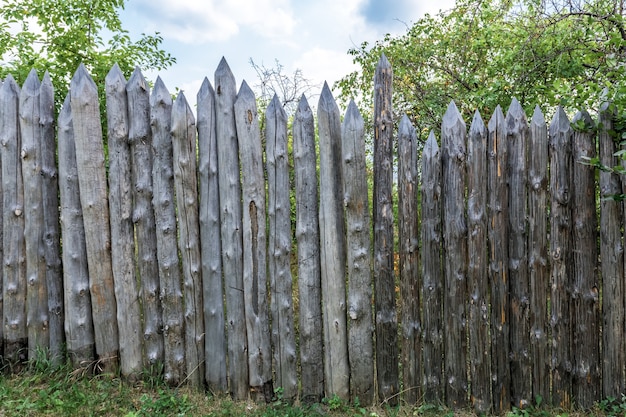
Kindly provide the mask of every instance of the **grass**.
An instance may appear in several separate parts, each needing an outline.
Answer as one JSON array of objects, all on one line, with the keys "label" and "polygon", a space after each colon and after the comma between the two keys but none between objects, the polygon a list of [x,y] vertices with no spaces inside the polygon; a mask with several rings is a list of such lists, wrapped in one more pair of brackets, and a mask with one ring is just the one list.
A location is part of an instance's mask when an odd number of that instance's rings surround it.
[{"label": "grass", "polygon": [[[65,366],[56,367],[41,358],[32,362],[18,375],[0,375],[0,417],[45,416],[121,416],[125,417],[154,416],[198,416],[217,417],[240,416],[265,417],[302,417],[309,416],[340,417],[397,417],[474,416],[472,411],[461,411],[453,412],[443,407],[429,404],[414,406],[405,405],[395,408],[381,406],[363,407],[356,401],[349,403],[336,397],[324,400],[322,404],[307,406],[290,404],[282,398],[280,389],[276,390],[277,400],[269,405],[247,402],[235,402],[224,396],[212,396],[183,387],[176,390],[166,387],[162,380],[155,377],[152,372],[147,372],[144,380],[130,384],[113,375],[88,375],[80,370],[73,370]],[[515,408],[506,417],[577,417],[592,415],[600,417],[616,416],[626,416],[626,396],[619,400],[608,399],[601,402],[590,412],[564,412],[537,406],[521,410]]]}]

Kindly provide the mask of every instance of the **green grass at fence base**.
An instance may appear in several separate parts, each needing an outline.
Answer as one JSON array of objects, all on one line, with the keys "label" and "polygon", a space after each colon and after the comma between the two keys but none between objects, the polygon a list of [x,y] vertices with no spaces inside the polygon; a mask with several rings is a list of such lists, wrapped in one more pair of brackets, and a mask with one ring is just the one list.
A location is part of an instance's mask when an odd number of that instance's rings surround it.
[{"label": "green grass at fence base", "polygon": [[[0,416],[12,417],[35,416],[121,416],[125,417],[162,416],[198,416],[217,417],[240,416],[265,417],[298,417],[313,416],[336,417],[398,417],[473,416],[471,411],[452,412],[444,407],[427,404],[416,406],[405,405],[393,408],[384,406],[364,407],[357,401],[349,403],[336,397],[326,399],[322,403],[308,406],[289,403],[282,398],[280,389],[277,389],[277,400],[269,405],[246,402],[236,402],[225,396],[212,396],[186,388],[172,389],[151,377],[133,384],[128,383],[113,375],[92,376],[83,372],[36,361],[18,375],[0,375]],[[550,417],[563,416],[574,417],[587,415],[604,416],[624,416],[626,412],[626,397],[619,400],[609,399],[599,403],[591,412],[559,412],[536,407],[525,410],[513,410],[506,417]]]}]

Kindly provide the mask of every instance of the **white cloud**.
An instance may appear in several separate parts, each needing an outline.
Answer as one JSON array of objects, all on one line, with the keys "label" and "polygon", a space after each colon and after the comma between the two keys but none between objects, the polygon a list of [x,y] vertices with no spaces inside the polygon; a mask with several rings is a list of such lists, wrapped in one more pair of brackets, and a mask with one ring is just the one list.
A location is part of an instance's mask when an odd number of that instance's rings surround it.
[{"label": "white cloud", "polygon": [[286,36],[291,36],[295,24],[289,0],[258,0],[254,1],[240,0],[231,0],[227,1],[217,0],[140,0],[144,4],[141,9],[148,10],[150,23],[148,27],[148,31],[159,31],[165,37],[187,43],[219,42],[228,40],[244,30],[252,31],[255,35],[269,39],[279,39]]}]

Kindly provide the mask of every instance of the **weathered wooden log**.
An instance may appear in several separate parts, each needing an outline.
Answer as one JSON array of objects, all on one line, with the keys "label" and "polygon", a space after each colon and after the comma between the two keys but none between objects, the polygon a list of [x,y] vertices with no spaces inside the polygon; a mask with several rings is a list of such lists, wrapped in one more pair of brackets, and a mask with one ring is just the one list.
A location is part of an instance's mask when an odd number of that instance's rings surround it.
[{"label": "weathered wooden log", "polygon": [[550,360],[548,334],[548,311],[549,277],[547,213],[548,203],[548,139],[546,122],[540,109],[536,106],[530,125],[528,172],[529,187],[528,191],[529,245],[529,275],[531,288],[530,313],[530,343],[531,349],[533,398],[539,397],[548,402],[550,398]]},{"label": "weathered wooden log", "polygon": [[139,68],[135,68],[126,86],[129,114],[129,140],[131,152],[131,168],[133,205],[132,218],[135,227],[136,245],[136,268],[141,289],[143,317],[144,364],[146,371],[156,373],[163,362],[163,327],[158,268],[155,219],[153,205],[153,183],[152,178],[153,162],[152,139],[150,124],[150,89]]},{"label": "weathered wooden log", "polygon": [[70,103],[72,111],[72,122],[74,133],[81,203],[82,207],[92,303],[92,310],[95,333],[96,350],[99,362],[98,369],[104,372],[116,372],[119,354],[119,341],[116,314],[117,310],[114,289],[114,283],[111,260],[111,240],[107,191],[107,185],[97,87],[82,63],[75,74],[70,85]]},{"label": "weathered wooden log", "polygon": [[109,208],[111,215],[111,237],[113,244],[111,248],[111,258],[117,308],[117,321],[120,340],[120,370],[122,375],[132,381],[138,379],[143,369],[142,355],[143,347],[141,329],[142,328],[139,289],[135,273],[135,250],[132,214],[131,154],[128,138],[129,120],[126,87],[127,83],[118,65],[114,65],[105,78],[109,161]]},{"label": "weathered wooden log", "polygon": [[208,390],[215,394],[227,392],[226,353],[226,345],[224,313],[224,290],[222,280],[221,241],[220,236],[220,204],[218,184],[218,156],[216,132],[216,111],[215,92],[210,82],[205,78],[197,95],[197,114],[198,148],[199,213],[202,265],[205,341],[206,382]]},{"label": "weathered wooden log", "polygon": [[262,395],[267,403],[273,398],[272,356],[267,291],[267,255],[265,183],[264,179],[261,140],[255,96],[245,80],[241,86],[234,105],[241,168],[243,217],[243,274],[245,313],[248,345],[249,381],[252,397]]},{"label": "weathered wooden log", "polygon": [[573,136],[573,180],[572,184],[573,268],[572,296],[573,300],[573,360],[574,364],[573,399],[576,406],[586,409],[592,408],[595,403],[601,400],[600,332],[599,310],[600,306],[599,291],[600,286],[598,274],[598,221],[596,211],[596,191],[594,167],[581,163],[596,156],[596,143],[594,131],[594,124],[588,112],[584,110],[577,113],[572,121],[572,126],[582,121],[584,128],[575,130]]},{"label": "weathered wooden log", "polygon": [[178,246],[181,257],[184,297],[186,381],[194,388],[203,389],[204,374],[204,336],[201,264],[198,206],[197,165],[197,147],[195,121],[193,114],[182,91],[180,91],[172,107],[171,123],[173,150],[175,188],[178,219]]},{"label": "weathered wooden log", "polygon": [[530,333],[529,322],[530,290],[528,270],[527,226],[527,148],[529,131],[526,116],[519,102],[514,98],[509,108],[506,118],[508,149],[509,207],[509,243],[510,321],[510,342],[511,390],[512,404],[521,408],[527,407],[533,403],[531,385],[531,366],[529,353]]},{"label": "weathered wooden log", "polygon": [[53,365],[60,365],[64,360],[64,346],[65,342],[64,321],[63,280],[60,243],[58,171],[56,161],[57,150],[56,146],[54,90],[49,73],[46,71],[42,80],[40,88],[40,93],[41,155],[42,190],[44,225],[44,256],[46,267],[46,278],[48,294],[49,342],[49,355]]},{"label": "weathered wooden log", "polygon": [[95,357],[95,343],[86,248],[82,209],[80,202],[80,192],[79,188],[70,98],[69,93],[58,116],[58,138],[59,182],[61,217],[61,233],[63,241],[63,250],[62,255],[63,267],[65,318],[65,334],[67,354],[73,368],[84,368],[91,370]]},{"label": "weathered wooden log", "polygon": [[562,107],[559,106],[550,125],[550,191],[551,195],[550,218],[551,285],[550,302],[552,385],[552,405],[568,409],[571,405],[572,373],[573,369],[571,340],[572,332],[570,305],[573,260],[571,235],[572,231],[571,205],[572,187],[572,132],[569,121]]},{"label": "weathered wooden log", "polygon": [[508,156],[504,114],[500,106],[497,106],[488,124],[488,171],[487,176],[488,196],[488,214],[489,260],[489,280],[491,284],[491,357],[493,413],[501,413],[509,409],[511,405],[510,389],[509,344],[509,296],[508,245]]},{"label": "weathered wooden log", "polygon": [[421,221],[422,262],[421,266],[423,299],[423,353],[424,375],[424,400],[430,403],[444,402],[443,369],[443,355],[444,351],[443,340],[444,329],[442,316],[443,294],[442,236],[441,203],[441,162],[440,151],[434,133],[431,131],[422,151],[422,198],[421,202],[422,212]]},{"label": "weathered wooden log", "polygon": [[393,129],[392,86],[393,74],[391,66],[384,53],[378,62],[374,77],[374,192],[373,200],[374,262],[373,266],[375,297],[376,355],[376,367],[379,399],[393,405],[397,404],[397,394],[399,390],[398,349],[398,337],[395,290],[393,218]]},{"label": "weathered wooden log", "polygon": [[275,95],[266,110],[265,119],[266,158],[268,187],[268,212],[269,224],[268,247],[269,276],[271,292],[272,334],[276,380],[276,386],[282,387],[284,400],[291,401],[296,399],[298,392],[297,363],[295,334],[291,267],[291,248],[292,242],[291,221],[289,165],[287,123],[287,115],[277,96]]},{"label": "weathered wooden log", "polygon": [[49,346],[49,335],[48,298],[46,276],[46,268],[43,245],[44,223],[42,193],[41,156],[41,130],[39,122],[40,104],[40,82],[34,68],[29,74],[20,92],[19,111],[21,142],[21,163],[24,188],[24,214],[25,223],[24,234],[26,253],[27,302],[26,302],[29,358],[35,358],[40,351],[47,355]]},{"label": "weathered wooden log", "polygon": [[441,139],[443,234],[445,264],[444,269],[445,284],[444,295],[443,317],[445,324],[445,334],[444,338],[445,354],[444,373],[446,381],[446,402],[450,407],[457,408],[467,405],[468,385],[466,365],[467,355],[467,339],[466,318],[468,242],[465,212],[465,198],[466,176],[465,168],[466,154],[466,126],[455,104],[451,102],[443,118]]},{"label": "weathered wooden log", "polygon": [[20,89],[12,76],[8,75],[0,89],[0,135],[3,200],[3,295],[4,359],[6,364],[10,365],[15,372],[19,372],[23,363],[27,358],[28,340],[26,314],[26,275],[24,229],[24,195],[20,154],[21,150],[21,138],[19,132],[19,103]]},{"label": "weathered wooden log", "polygon": [[181,287],[181,273],[179,264],[173,166],[173,147],[171,133],[172,97],[162,81],[158,76],[150,98],[150,109],[153,161],[152,170],[153,192],[153,200],[160,293],[163,322],[164,356],[164,380],[169,385],[175,387],[181,384],[186,374],[185,353],[183,295]]},{"label": "weathered wooden log", "polygon": [[[415,130],[407,116],[403,115],[398,130],[398,207],[399,271],[401,307],[401,360],[403,372],[404,400],[410,404],[415,404],[422,394],[422,357],[420,312],[421,300],[421,276],[419,268],[419,232],[418,193],[419,189],[417,145],[417,136]],[[361,176],[365,179],[365,171]]]},{"label": "weathered wooden log", "polygon": [[320,159],[319,164],[320,180],[320,204],[319,211],[320,233],[320,251],[323,310],[324,343],[325,395],[349,399],[349,370],[346,319],[346,257],[345,230],[343,206],[343,183],[341,159],[341,129],[339,109],[327,84],[325,82],[318,105],[318,123]]},{"label": "weathered wooden log", "polygon": [[319,365],[323,363],[323,332],[321,303],[320,240],[318,206],[317,156],[316,155],[315,130],[313,114],[304,95],[300,99],[293,123],[293,146],[296,210],[296,230],[298,273],[299,311],[299,339],[301,382],[300,400],[305,403],[313,403],[321,401],[324,393],[324,367]]},{"label": "weathered wooden log", "polygon": [[490,324],[489,309],[490,305],[488,271],[487,208],[487,184],[485,180],[488,171],[487,160],[487,141],[488,131],[478,111],[476,111],[470,127],[467,143],[467,215],[468,237],[468,261],[467,265],[468,309],[469,354],[471,389],[471,404],[477,414],[485,414],[489,412],[493,403],[491,393],[491,361]]},{"label": "weathered wooden log", "polygon": [[[619,398],[626,388],[626,382],[624,378],[624,372],[626,361],[626,353],[622,347],[625,336],[624,285],[624,249],[619,225],[623,223],[623,208],[609,197],[621,192],[622,188],[619,176],[615,173],[601,171],[599,180],[600,194],[600,249],[602,288],[602,294],[611,295],[603,298],[602,312],[603,318],[602,342],[603,350],[602,381],[604,398],[610,397]],[[605,103],[600,107],[599,120],[598,145],[600,162],[605,166],[612,167],[618,165],[618,160],[614,155],[616,151],[616,145],[612,134],[615,114],[613,106],[609,103]]]},{"label": "weathered wooden log", "polygon": [[237,137],[234,112],[234,103],[236,99],[236,87],[234,77],[225,59],[222,58],[215,73],[216,105],[216,128],[218,159],[220,215],[222,248],[222,262],[225,290],[228,361],[229,381],[231,394],[234,399],[244,399],[248,397],[248,389],[247,342],[245,321],[241,319],[245,315],[244,308],[242,229],[241,187]]},{"label": "weathered wooden log", "polygon": [[366,169],[365,143],[364,136],[365,132],[364,121],[355,103],[351,101],[347,109],[342,126],[342,150],[343,190],[346,221],[347,275],[348,285],[347,311],[348,323],[348,354],[350,366],[350,398],[358,398],[360,403],[365,406],[372,404],[375,395],[372,302],[372,266],[370,229],[371,225],[368,198],[368,187]]}]

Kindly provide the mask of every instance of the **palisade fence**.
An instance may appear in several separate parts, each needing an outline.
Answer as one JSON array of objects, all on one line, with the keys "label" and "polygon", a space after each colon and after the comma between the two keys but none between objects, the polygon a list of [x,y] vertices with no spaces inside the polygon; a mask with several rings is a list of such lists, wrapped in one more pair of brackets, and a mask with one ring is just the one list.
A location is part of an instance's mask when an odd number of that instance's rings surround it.
[{"label": "palisade fence", "polygon": [[[602,171],[597,190],[594,168],[580,162],[598,155],[604,165],[616,165],[611,110],[603,108],[596,129],[587,111],[579,112],[571,122],[560,107],[548,126],[538,107],[529,121],[515,98],[505,116],[499,106],[486,125],[477,111],[468,130],[454,102],[443,117],[439,146],[432,132],[418,161],[418,139],[406,115],[395,133],[391,99],[392,68],[383,55],[375,75],[373,211],[369,210],[363,119],[352,102],[343,117],[326,84],[317,107],[317,143],[314,117],[304,95],[293,119],[293,132],[288,132],[286,114],[276,97],[266,110],[263,146],[254,93],[244,81],[238,91],[225,59],[217,66],[214,87],[206,78],[197,96],[197,121],[181,92],[174,101],[159,78],[151,91],[138,68],[127,83],[116,65],[105,80],[108,135],[108,173],[106,169],[97,88],[83,65],[77,70],[55,125],[52,85],[47,73],[41,82],[33,70],[21,90],[9,75],[0,87],[0,134],[2,177],[2,350],[3,366],[13,370],[45,351],[56,364],[68,359],[75,368],[119,373],[132,380],[147,372],[160,372],[169,385],[187,384],[216,393],[229,392],[234,399],[270,398],[279,386],[285,399],[313,402],[335,395],[369,405],[375,401],[442,402],[454,408],[473,406],[477,412],[496,412],[534,404],[538,396],[551,405],[591,407],[599,399],[625,394],[625,315],[623,229],[624,205],[602,198],[622,191],[620,177]],[[295,184],[295,240],[292,235],[288,135],[293,137],[293,180]],[[393,218],[393,173],[397,174],[398,219]],[[393,164],[394,140],[397,144],[397,168]]]}]

